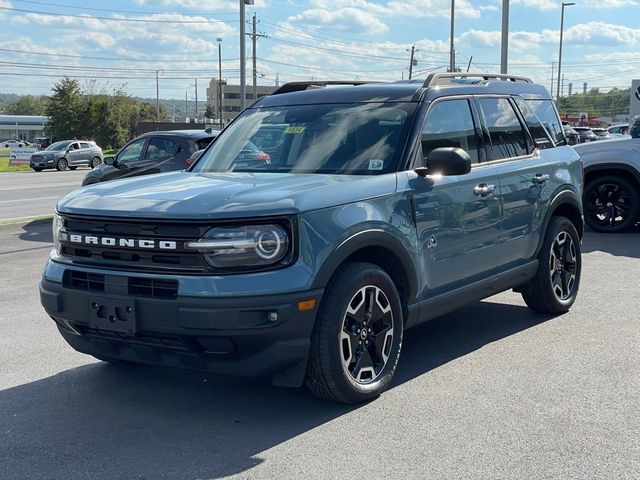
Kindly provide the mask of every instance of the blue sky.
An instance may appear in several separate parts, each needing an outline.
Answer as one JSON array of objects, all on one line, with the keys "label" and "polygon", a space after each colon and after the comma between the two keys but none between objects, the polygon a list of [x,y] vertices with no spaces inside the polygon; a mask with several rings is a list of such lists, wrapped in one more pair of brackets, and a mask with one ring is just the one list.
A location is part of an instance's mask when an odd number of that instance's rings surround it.
[{"label": "blue sky", "polygon": [[[222,37],[223,79],[239,84],[239,33],[238,2],[229,0],[109,0],[0,0],[0,93],[47,94],[59,76],[67,74],[87,83],[96,78],[96,88],[113,88],[124,84],[128,93],[145,97],[155,97],[155,70],[160,70],[160,89],[162,98],[194,98],[194,80],[198,78],[199,99],[204,99],[207,82],[217,75],[217,37]],[[255,5],[247,7],[247,19],[256,12],[259,32],[267,36],[257,40],[259,84],[309,79],[368,79],[391,80],[408,77],[409,49],[416,44],[417,76],[424,77],[428,71],[445,71],[448,61],[450,0],[255,0]],[[640,78],[640,0],[576,0],[577,5],[565,8],[563,67],[565,95],[570,81],[580,91],[583,83],[604,89],[629,87],[632,78]],[[509,72],[530,76],[550,87],[552,62],[557,62],[561,3],[551,0],[510,0],[510,22]],[[458,66],[465,68],[472,57],[471,71],[499,72],[500,50],[501,0],[456,0],[455,42]],[[252,73],[250,60],[246,72]]]}]

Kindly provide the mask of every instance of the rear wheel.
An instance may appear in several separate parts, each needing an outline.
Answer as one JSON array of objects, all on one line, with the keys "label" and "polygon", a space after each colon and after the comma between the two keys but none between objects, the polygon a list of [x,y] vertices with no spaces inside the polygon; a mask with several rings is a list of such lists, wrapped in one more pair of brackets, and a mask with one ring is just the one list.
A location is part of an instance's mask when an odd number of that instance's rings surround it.
[{"label": "rear wheel", "polygon": [[560,314],[568,311],[575,301],[578,291],[581,272],[581,260],[580,239],[576,229],[572,222],[565,217],[553,217],[548,227],[543,245],[538,257],[539,264],[537,273],[533,280],[521,290],[523,298],[528,307],[537,312],[549,314]]},{"label": "rear wheel", "polygon": [[98,166],[102,163],[101,159],[99,157],[95,157],[91,160],[90,165],[90,166],[92,169],[97,167]]},{"label": "rear wheel", "polygon": [[640,214],[640,195],[638,187],[624,178],[616,176],[604,176],[591,181],[586,187],[583,196],[583,203],[585,212],[585,221],[589,227],[598,232],[608,232],[615,233],[627,230],[635,224]]},{"label": "rear wheel", "polygon": [[336,273],[327,288],[316,320],[306,378],[307,387],[316,395],[324,399],[346,403],[360,403],[376,397],[388,388],[394,376],[401,349],[403,332],[402,310],[399,296],[393,282],[384,270],[372,263],[346,263]]},{"label": "rear wheel", "polygon": [[57,163],[56,168],[58,171],[62,171],[67,170],[68,166],[68,161],[64,158],[60,158]]}]

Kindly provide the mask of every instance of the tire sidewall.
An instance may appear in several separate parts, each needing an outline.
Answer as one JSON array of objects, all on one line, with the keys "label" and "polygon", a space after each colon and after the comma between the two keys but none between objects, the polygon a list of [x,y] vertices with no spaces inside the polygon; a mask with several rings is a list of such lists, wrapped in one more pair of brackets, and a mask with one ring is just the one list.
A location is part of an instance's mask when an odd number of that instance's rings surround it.
[{"label": "tire sidewall", "polygon": [[95,157],[91,160],[90,165],[91,169],[95,168],[101,164],[101,161],[99,157]]},{"label": "tire sidewall", "polygon": [[[548,291],[550,295],[550,299],[556,303],[560,310],[569,310],[575,301],[579,290],[581,275],[581,240],[575,227],[571,221],[564,217],[557,217],[549,227],[542,252],[542,256],[538,259],[541,263],[540,267],[545,269],[545,275],[543,276],[544,286]],[[549,265],[551,249],[556,237],[563,231],[570,235],[574,243],[576,250],[576,276],[574,288],[570,296],[564,300],[559,299],[554,293],[550,275],[550,270]]]},{"label": "tire sidewall", "polygon": [[[65,159],[67,158],[63,158],[59,159],[57,165],[57,169],[60,171],[66,171],[69,165],[67,160]],[[61,162],[64,167],[65,168],[61,168]]]},{"label": "tire sidewall", "polygon": [[[328,340],[330,368],[335,372],[341,372],[334,377],[341,391],[348,392],[351,401],[363,401],[378,395],[384,391],[392,380],[396,369],[402,345],[403,327],[403,317],[400,299],[394,284],[388,275],[381,269],[372,265],[370,268],[353,277],[350,282],[350,287],[340,292],[340,305],[323,305],[321,319],[332,322]],[[372,383],[362,384],[358,383],[345,371],[341,361],[340,338],[344,316],[349,303],[358,290],[367,285],[373,285],[381,289],[388,298],[392,310],[393,320],[393,331],[394,339],[387,363],[376,379]]]}]

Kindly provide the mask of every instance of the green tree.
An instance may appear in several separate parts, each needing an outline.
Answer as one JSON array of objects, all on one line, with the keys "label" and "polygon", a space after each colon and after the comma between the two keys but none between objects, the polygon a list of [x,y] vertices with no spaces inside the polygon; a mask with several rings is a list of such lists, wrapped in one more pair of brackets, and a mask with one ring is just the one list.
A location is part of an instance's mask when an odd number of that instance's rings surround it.
[{"label": "green tree", "polygon": [[49,119],[45,132],[56,139],[74,138],[81,135],[83,129],[84,121],[82,113],[82,99],[80,87],[77,81],[64,76],[53,88],[53,94],[50,98],[45,111]]},{"label": "green tree", "polygon": [[4,109],[5,113],[11,115],[44,115],[46,111],[48,101],[46,97],[39,97],[28,95],[24,95],[15,101],[8,104]]}]

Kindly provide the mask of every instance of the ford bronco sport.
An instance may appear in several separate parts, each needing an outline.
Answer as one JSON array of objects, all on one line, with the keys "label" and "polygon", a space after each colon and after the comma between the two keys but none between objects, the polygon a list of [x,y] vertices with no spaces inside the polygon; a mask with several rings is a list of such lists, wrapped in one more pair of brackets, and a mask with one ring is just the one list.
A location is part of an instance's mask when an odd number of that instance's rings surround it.
[{"label": "ford bronco sport", "polygon": [[[375,397],[390,386],[400,356],[405,329],[512,287],[534,311],[552,314],[566,312],[576,300],[581,274],[580,248],[583,225],[581,205],[582,171],[579,156],[566,143],[561,122],[546,89],[522,77],[478,74],[433,74],[427,80],[392,83],[328,82],[289,83],[245,109],[188,170],[110,182],[75,191],[59,202],[53,224],[54,246],[40,285],[41,302],[66,341],[77,350],[107,361],[139,362],[241,375],[267,375],[276,385],[307,386],[321,398],[354,404]],[[242,155],[242,146],[271,125],[279,131],[267,162]]]}]

